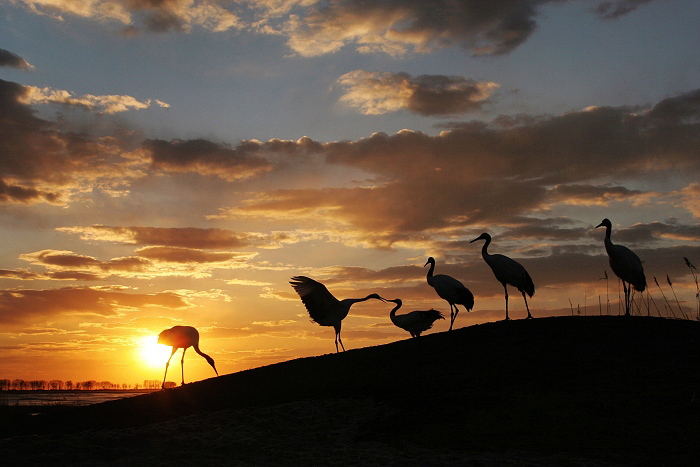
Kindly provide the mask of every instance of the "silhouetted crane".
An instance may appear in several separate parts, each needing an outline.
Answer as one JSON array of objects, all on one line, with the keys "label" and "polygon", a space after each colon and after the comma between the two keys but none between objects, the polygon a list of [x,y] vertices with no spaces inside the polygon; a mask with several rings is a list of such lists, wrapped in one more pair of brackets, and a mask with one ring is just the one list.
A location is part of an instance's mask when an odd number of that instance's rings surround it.
[{"label": "silhouetted crane", "polygon": [[172,347],[172,352],[167,362],[162,387],[164,387],[170,360],[179,348],[183,349],[181,362],[182,380],[182,385],[184,385],[184,359],[187,348],[191,347],[209,363],[215,371],[218,377],[218,373],[213,359],[199,349],[199,333],[194,327],[188,326],[175,326],[161,332],[158,337],[158,343],[167,345]]},{"label": "silhouetted crane", "polygon": [[534,295],[535,289],[534,283],[525,268],[518,262],[506,256],[499,254],[489,254],[487,249],[491,241],[491,236],[487,233],[482,233],[480,236],[470,242],[471,243],[480,240],[485,240],[482,250],[482,257],[492,270],[496,278],[504,287],[506,307],[506,316],[505,320],[510,320],[508,312],[508,296],[507,285],[509,284],[519,290],[523,296],[528,314],[527,319],[533,318],[529,310],[526,294],[531,297]]},{"label": "silhouetted crane", "polygon": [[339,352],[338,346],[338,342],[345,351],[340,335],[342,321],[347,315],[350,309],[353,304],[371,299],[378,299],[384,301],[378,294],[371,294],[363,298],[351,298],[340,300],[336,299],[327,289],[323,284],[305,276],[294,276],[290,282],[293,287],[300,297],[308,312],[312,320],[322,326],[333,326],[335,330],[335,338],[336,352]]},{"label": "silhouetted crane", "polygon": [[396,315],[397,310],[402,306],[402,302],[399,298],[392,300],[386,300],[384,301],[396,303],[396,307],[390,312],[390,318],[393,324],[409,332],[412,337],[419,337],[422,332],[431,328],[434,322],[438,319],[444,319],[443,315],[438,311],[433,309],[427,310],[420,310],[412,311],[408,313],[400,315]]},{"label": "silhouetted crane", "polygon": [[625,246],[612,244],[611,235],[612,225],[610,220],[606,218],[595,228],[606,226],[606,231],[604,243],[609,259],[609,263],[614,273],[619,277],[622,282],[625,296],[625,315],[630,316],[632,287],[642,293],[646,287],[646,281],[641,260],[635,253]]},{"label": "silhouetted crane", "polygon": [[442,274],[434,275],[435,261],[433,257],[429,257],[424,266],[431,265],[427,275],[427,281],[429,285],[433,287],[438,295],[449,303],[450,307],[451,319],[449,330],[452,330],[454,322],[459,312],[457,305],[463,305],[468,313],[474,307],[474,297],[470,290],[463,285],[460,281],[450,276]]}]

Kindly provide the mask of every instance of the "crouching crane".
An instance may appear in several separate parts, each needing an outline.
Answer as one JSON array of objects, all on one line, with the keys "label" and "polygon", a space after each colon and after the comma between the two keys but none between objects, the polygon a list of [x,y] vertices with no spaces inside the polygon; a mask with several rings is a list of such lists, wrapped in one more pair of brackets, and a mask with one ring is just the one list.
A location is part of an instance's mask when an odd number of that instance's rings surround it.
[{"label": "crouching crane", "polygon": [[402,305],[402,301],[398,298],[393,300],[384,300],[387,302],[392,302],[396,304],[390,313],[390,319],[394,325],[409,332],[412,337],[419,337],[421,333],[431,328],[436,320],[445,318],[439,311],[433,309],[427,310],[418,310],[403,314],[397,315],[396,313]]}]

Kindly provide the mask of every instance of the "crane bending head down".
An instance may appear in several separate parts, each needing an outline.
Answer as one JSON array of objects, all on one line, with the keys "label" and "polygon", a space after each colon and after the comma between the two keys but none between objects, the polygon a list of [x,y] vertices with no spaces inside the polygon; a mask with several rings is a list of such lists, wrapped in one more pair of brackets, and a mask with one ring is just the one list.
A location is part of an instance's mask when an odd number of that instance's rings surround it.
[{"label": "crane bending head down", "polygon": [[188,326],[175,326],[161,332],[158,337],[158,343],[167,345],[172,347],[172,352],[166,364],[165,374],[163,379],[162,388],[164,388],[165,381],[170,361],[172,357],[180,347],[183,349],[181,362],[182,376],[182,383],[184,386],[184,359],[187,348],[191,347],[209,363],[218,375],[214,360],[208,355],[202,352],[199,348],[199,333],[194,327]]}]

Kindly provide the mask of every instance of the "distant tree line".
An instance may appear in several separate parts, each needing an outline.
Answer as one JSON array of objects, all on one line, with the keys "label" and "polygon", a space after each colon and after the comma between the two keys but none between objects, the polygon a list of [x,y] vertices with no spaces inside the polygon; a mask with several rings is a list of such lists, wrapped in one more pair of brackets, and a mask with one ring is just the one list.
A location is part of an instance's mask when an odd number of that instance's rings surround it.
[{"label": "distant tree line", "polygon": [[0,391],[17,390],[118,390],[141,389],[160,389],[161,382],[157,380],[144,380],[143,384],[129,385],[125,383],[120,384],[107,381],[98,381],[94,380],[82,381],[43,380],[4,379],[0,379]]}]

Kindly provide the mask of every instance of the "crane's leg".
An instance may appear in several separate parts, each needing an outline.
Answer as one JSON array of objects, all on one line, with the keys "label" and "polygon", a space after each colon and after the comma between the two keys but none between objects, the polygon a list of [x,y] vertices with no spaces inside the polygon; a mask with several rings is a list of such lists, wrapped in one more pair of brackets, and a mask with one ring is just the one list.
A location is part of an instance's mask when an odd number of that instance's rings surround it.
[{"label": "crane's leg", "polygon": [[630,316],[630,312],[629,293],[629,288],[626,284],[625,281],[622,281],[624,294],[625,298],[625,316]]},{"label": "crane's leg", "polygon": [[530,313],[525,292],[522,292],[523,297],[525,302],[528,315],[526,319],[531,319],[535,318]]},{"label": "crane's leg", "polygon": [[175,353],[177,349],[178,348],[173,348],[172,352],[167,362],[166,361],[166,365],[164,377],[162,385],[162,389],[164,389],[164,385],[167,375],[167,373],[170,361],[172,357]]},{"label": "crane's leg", "polygon": [[340,336],[341,327],[339,326],[337,327],[335,327],[336,337],[336,342],[335,340],[336,348],[336,353],[340,352],[339,351],[338,344],[339,342],[341,347],[345,352],[344,344],[343,346],[342,340]]},{"label": "crane's leg", "polygon": [[185,347],[183,350],[181,362],[182,382],[183,387],[184,385],[184,361],[186,349]]},{"label": "crane's leg", "polygon": [[454,312],[452,303],[449,303],[450,307],[450,326],[448,330],[451,331],[453,326],[454,320]]},{"label": "crane's leg", "polygon": [[505,296],[506,312],[506,316],[505,320],[507,321],[510,320],[508,312],[508,296],[507,287],[505,283],[504,286]]},{"label": "crane's leg", "polygon": [[343,346],[342,340],[340,336],[340,331],[338,331],[338,341],[340,344],[340,345],[344,352],[345,351],[344,344]]}]

